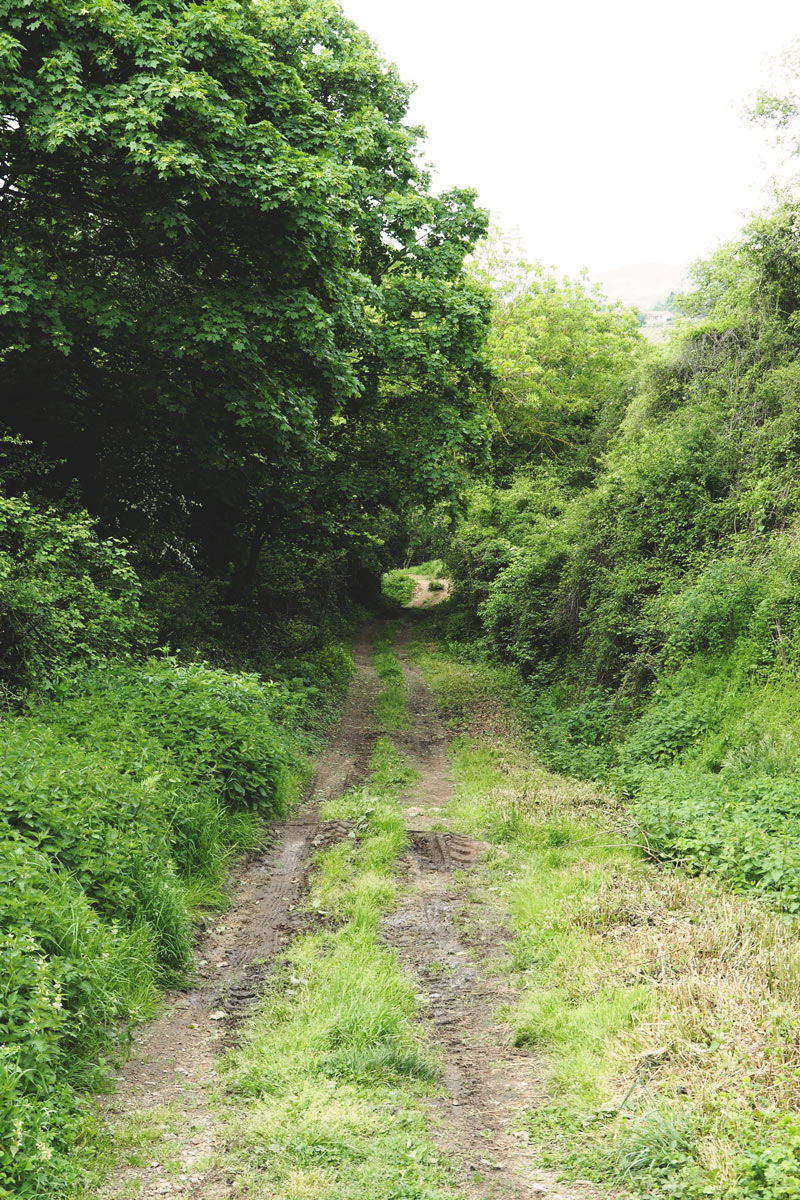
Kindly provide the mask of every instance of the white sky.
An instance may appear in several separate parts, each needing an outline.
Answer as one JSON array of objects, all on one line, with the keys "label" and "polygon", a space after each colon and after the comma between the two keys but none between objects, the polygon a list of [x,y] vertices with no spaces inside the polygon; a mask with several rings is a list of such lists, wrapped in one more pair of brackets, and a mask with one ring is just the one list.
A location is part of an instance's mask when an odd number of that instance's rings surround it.
[{"label": "white sky", "polygon": [[518,228],[531,256],[565,271],[600,270],[635,263],[688,263],[737,233],[747,212],[763,203],[762,189],[775,164],[765,132],[748,128],[741,115],[747,96],[768,82],[770,61],[800,35],[800,4],[795,0],[422,0],[342,0],[346,14],[368,32],[406,80],[418,83],[409,116],[428,129],[427,158],[437,166],[436,186],[474,186],[497,222],[507,229]]}]

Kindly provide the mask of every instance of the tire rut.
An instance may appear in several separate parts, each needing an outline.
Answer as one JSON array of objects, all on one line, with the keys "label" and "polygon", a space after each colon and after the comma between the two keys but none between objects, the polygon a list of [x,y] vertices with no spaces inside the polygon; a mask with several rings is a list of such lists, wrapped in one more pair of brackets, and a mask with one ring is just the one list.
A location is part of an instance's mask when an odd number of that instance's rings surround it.
[{"label": "tire rut", "polygon": [[448,734],[436,711],[435,700],[419,668],[407,659],[412,626],[409,620],[401,630],[394,646],[408,681],[412,730],[397,739],[422,777],[407,815],[426,828],[409,831],[410,847],[405,864],[408,887],[398,907],[382,923],[382,937],[413,972],[425,1001],[421,1019],[442,1051],[445,1097],[432,1103],[442,1149],[457,1161],[462,1185],[477,1200],[528,1200],[533,1197],[548,1197],[552,1200],[590,1200],[597,1194],[590,1184],[559,1185],[553,1173],[539,1169],[522,1126],[523,1112],[542,1102],[546,1094],[543,1064],[535,1055],[511,1047],[494,1017],[498,1005],[516,996],[500,982],[498,969],[485,970],[492,958],[497,969],[509,936],[489,904],[477,905],[452,878],[452,870],[473,867],[485,845],[456,832],[430,829],[455,790],[447,754]]},{"label": "tire rut", "polygon": [[221,1143],[211,1099],[217,1086],[216,1058],[236,1038],[237,1025],[255,1003],[284,946],[301,931],[307,918],[295,910],[307,884],[308,863],[312,854],[346,837],[354,827],[347,821],[318,822],[320,805],[364,780],[378,733],[373,711],[380,684],[370,658],[377,623],[362,628],[354,647],[356,672],[336,728],[319,762],[306,800],[295,818],[271,824],[272,844],[243,863],[235,883],[230,908],[202,938],[198,952],[196,985],[188,990],[167,994],[163,1014],[134,1036],[134,1051],[119,1073],[114,1094],[103,1106],[110,1130],[166,1108],[171,1114],[161,1150],[146,1164],[115,1169],[97,1196],[105,1200],[120,1196],[179,1197],[183,1200],[221,1200],[230,1195],[232,1182],[216,1164]]}]

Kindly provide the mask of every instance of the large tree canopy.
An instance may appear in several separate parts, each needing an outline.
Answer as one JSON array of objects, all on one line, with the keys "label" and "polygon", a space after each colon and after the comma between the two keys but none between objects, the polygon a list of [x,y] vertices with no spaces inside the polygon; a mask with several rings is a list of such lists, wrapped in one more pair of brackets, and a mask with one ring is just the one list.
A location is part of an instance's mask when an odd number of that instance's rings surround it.
[{"label": "large tree canopy", "polygon": [[486,295],[465,279],[461,264],[485,225],[469,191],[433,196],[416,148],[422,131],[404,124],[409,91],[367,38],[328,0],[41,0],[0,0],[0,273],[0,384],[7,430],[31,438],[61,462],[61,487],[77,478],[83,501],[109,525],[131,533],[153,557],[196,558],[219,574],[228,562],[251,576],[261,546],[271,538],[304,539],[339,556],[386,538],[391,512],[448,495],[463,461],[481,444],[482,422],[474,388],[482,373],[481,346],[487,314]]}]

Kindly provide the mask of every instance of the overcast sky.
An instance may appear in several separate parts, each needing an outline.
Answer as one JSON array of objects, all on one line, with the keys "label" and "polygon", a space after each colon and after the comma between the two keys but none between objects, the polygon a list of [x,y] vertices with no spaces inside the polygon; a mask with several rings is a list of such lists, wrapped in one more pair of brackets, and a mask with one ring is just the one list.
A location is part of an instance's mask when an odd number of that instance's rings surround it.
[{"label": "overcast sky", "polygon": [[410,117],[428,128],[428,158],[436,164],[438,186],[474,185],[500,225],[520,230],[530,255],[570,273],[585,266],[594,271],[642,262],[689,263],[738,231],[746,213],[763,202],[760,192],[775,165],[765,133],[748,128],[741,115],[747,96],[768,80],[770,61],[800,35],[799,0],[520,0],[343,0],[345,12],[369,33],[406,79],[417,84]]}]

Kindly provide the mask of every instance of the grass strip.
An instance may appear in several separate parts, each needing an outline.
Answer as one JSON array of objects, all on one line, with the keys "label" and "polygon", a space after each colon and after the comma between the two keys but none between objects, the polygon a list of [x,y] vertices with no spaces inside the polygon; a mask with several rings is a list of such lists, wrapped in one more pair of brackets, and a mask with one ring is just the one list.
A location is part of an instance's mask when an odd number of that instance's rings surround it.
[{"label": "grass strip", "polygon": [[402,667],[392,648],[399,622],[392,622],[382,629],[374,643],[374,664],[383,687],[376,704],[376,715],[382,727],[388,732],[396,732],[410,728],[407,708],[408,688]]},{"label": "grass strip", "polygon": [[527,1114],[526,1127],[543,1165],[558,1168],[566,1178],[589,1178],[626,1195],[725,1200],[786,1200],[800,1191],[800,960],[796,921],[774,913],[760,900],[735,894],[721,882],[650,862],[638,847],[627,811],[595,787],[550,773],[533,757],[528,738],[500,697],[508,693],[507,671],[456,662],[435,645],[420,640],[411,648],[459,733],[452,747],[456,794],[443,816],[445,824],[492,842],[495,850],[464,881],[477,901],[489,895],[505,909],[514,932],[508,969],[519,996],[504,1012],[513,1041],[539,1050],[547,1071],[548,1099]]},{"label": "grass strip", "polygon": [[254,1198],[279,1196],[296,1200],[455,1200],[446,1162],[427,1136],[424,1097],[437,1087],[439,1064],[413,1021],[418,1008],[415,983],[378,936],[379,918],[392,907],[397,890],[396,863],[407,842],[398,801],[413,776],[389,742],[383,739],[377,743],[369,783],[326,805],[322,817],[354,820],[354,835],[318,856],[306,908],[318,918],[319,927],[293,942],[280,972],[271,979],[259,1013],[248,1028],[244,1045],[227,1060],[227,1077],[231,1093],[229,1142],[233,1147],[227,1167],[235,1172],[243,1193]]}]

